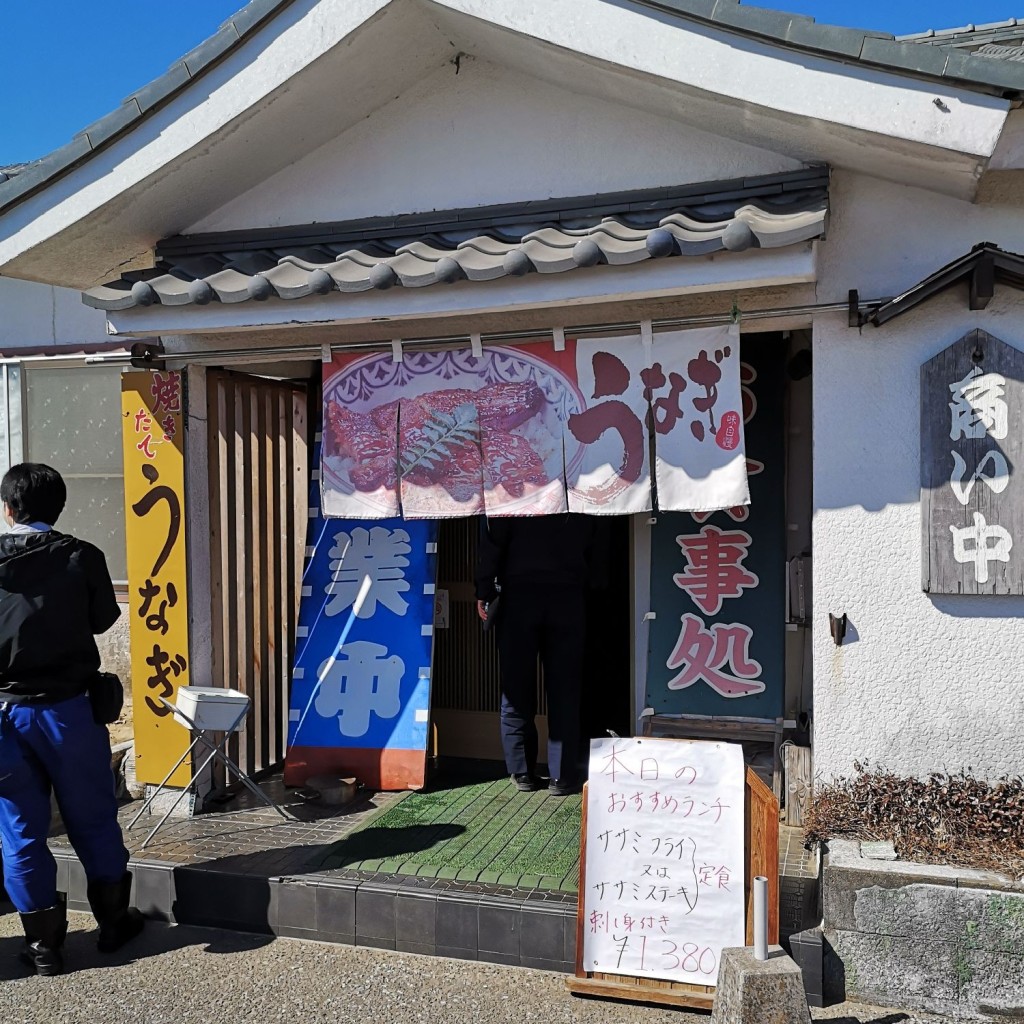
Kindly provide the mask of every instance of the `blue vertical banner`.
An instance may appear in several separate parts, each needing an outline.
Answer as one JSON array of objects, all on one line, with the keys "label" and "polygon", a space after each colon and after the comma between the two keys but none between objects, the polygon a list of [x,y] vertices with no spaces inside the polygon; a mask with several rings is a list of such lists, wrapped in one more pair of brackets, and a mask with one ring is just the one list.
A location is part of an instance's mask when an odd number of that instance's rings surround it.
[{"label": "blue vertical banner", "polygon": [[373,789],[415,789],[424,786],[429,729],[437,538],[437,521],[325,519],[319,509],[320,441],[315,445],[305,568],[302,583],[290,701],[285,783],[300,786],[312,775],[327,774],[355,777]]},{"label": "blue vertical banner", "polygon": [[742,339],[741,372],[750,504],[714,513],[658,513],[652,531],[650,608],[656,615],[650,626],[646,702],[658,714],[775,719],[783,714],[786,577],[784,391],[785,348],[779,340],[755,337]]}]

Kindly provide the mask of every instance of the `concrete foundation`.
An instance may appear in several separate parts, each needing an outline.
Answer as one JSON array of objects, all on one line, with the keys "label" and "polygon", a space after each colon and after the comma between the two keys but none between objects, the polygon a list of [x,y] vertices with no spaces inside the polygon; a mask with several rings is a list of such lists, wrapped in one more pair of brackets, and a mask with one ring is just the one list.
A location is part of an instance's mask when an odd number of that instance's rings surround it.
[{"label": "concrete foundation", "polygon": [[875,1004],[930,1011],[961,1019],[1024,1019],[1024,885],[993,872],[865,859],[856,842],[832,841],[822,878],[825,928],[824,983],[828,1000],[852,999]]},{"label": "concrete foundation", "polygon": [[800,967],[778,946],[770,946],[768,960],[758,962],[751,947],[723,948],[711,1020],[713,1024],[810,1024],[810,1016]]}]

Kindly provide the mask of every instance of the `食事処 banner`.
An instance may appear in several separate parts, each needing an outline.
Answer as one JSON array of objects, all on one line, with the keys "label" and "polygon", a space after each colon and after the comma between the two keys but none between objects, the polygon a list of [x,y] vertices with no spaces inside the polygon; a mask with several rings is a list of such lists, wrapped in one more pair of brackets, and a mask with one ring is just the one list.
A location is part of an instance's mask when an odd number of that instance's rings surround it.
[{"label": "\u98df\u4e8b\u51e6 banner", "polygon": [[390,352],[367,355],[338,354],[324,366],[324,448],[321,507],[325,516],[347,518],[442,518],[475,515],[540,515],[564,512],[627,514],[652,510],[712,511],[748,503],[739,362],[739,338],[730,328],[656,333],[649,344],[639,337],[568,340],[561,352],[550,342],[488,347],[477,357],[470,349],[437,351],[411,350],[398,360]]}]

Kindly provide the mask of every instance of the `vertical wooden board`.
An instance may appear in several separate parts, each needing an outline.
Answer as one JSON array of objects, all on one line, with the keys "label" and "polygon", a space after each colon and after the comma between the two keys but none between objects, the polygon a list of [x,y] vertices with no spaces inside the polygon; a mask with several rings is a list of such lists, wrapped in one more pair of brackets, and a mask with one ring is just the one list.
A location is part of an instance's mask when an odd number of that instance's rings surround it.
[{"label": "vertical wooden board", "polygon": [[779,879],[778,874],[779,840],[779,806],[774,794],[758,777],[751,767],[746,768],[746,801],[748,862],[746,876],[747,914],[747,944],[753,945],[753,878],[764,875],[768,881],[768,940],[770,944],[779,942]]},{"label": "vertical wooden board", "polygon": [[267,751],[267,661],[268,649],[267,645],[265,592],[267,583],[266,572],[267,517],[266,512],[266,480],[264,471],[265,419],[263,412],[266,383],[253,385],[251,396],[252,433],[251,438],[253,529],[254,544],[251,554],[253,562],[253,633],[252,652],[254,681],[252,724],[254,757],[251,772],[258,772],[269,766]]},{"label": "vertical wooden board", "polygon": [[[977,329],[933,357],[921,367],[921,454],[922,588],[933,594],[1024,594],[1024,478],[1016,471],[1024,455],[1024,353]],[[983,516],[988,548],[996,549],[1005,530],[1012,543],[1007,560],[988,559],[983,569],[971,559],[956,560],[953,530],[962,531],[979,527]],[[997,409],[1005,411],[1006,420],[975,437],[954,424],[963,423],[958,411],[972,405],[990,415]],[[954,385],[968,380],[971,373],[1000,375],[996,386],[966,400]],[[1008,472],[1005,488],[991,480],[1001,466]],[[973,539],[965,539],[967,553],[974,545]]]},{"label": "vertical wooden board", "polygon": [[[277,405],[277,437],[278,455],[276,467],[278,518],[282,525],[280,546],[278,552],[278,574],[282,584],[282,601],[278,624],[278,653],[282,675],[282,707],[285,713],[280,724],[282,749],[286,750],[288,725],[286,714],[289,704],[293,659],[291,653],[293,641],[293,611],[301,594],[302,579],[294,576],[291,544],[296,526],[286,480],[292,473],[291,414],[291,396],[280,394]],[[297,525],[301,535],[305,539],[307,523]]]},{"label": "vertical wooden board", "polygon": [[289,666],[294,665],[296,625],[298,621],[299,603],[305,563],[305,543],[310,515],[309,494],[309,470],[307,400],[305,392],[298,391],[292,394],[291,405],[290,455],[292,471],[290,477],[291,484],[288,493],[289,528],[287,534],[289,545],[289,576],[291,583],[290,593],[295,597],[288,607],[287,653]]},{"label": "vertical wooden board", "polygon": [[[248,517],[247,513],[248,483],[246,472],[246,455],[248,430],[243,391],[239,381],[232,379],[233,419],[234,479],[228,483],[233,488],[234,502],[234,518],[231,535],[235,551],[234,577],[232,581],[236,593],[235,608],[235,632],[228,638],[233,650],[237,675],[234,685],[245,694],[251,693],[247,652],[250,626],[249,610],[250,602],[248,571],[250,538],[247,534]],[[235,733],[229,740],[229,749],[233,758],[243,771],[247,771],[247,753],[243,737],[244,729],[242,734]]]},{"label": "vertical wooden board", "polygon": [[588,798],[588,786],[585,782],[582,793],[579,873],[576,939],[576,974],[581,977],[588,976],[583,965],[585,920],[586,860],[588,814],[587,810]]},{"label": "vertical wooden board", "polygon": [[812,765],[810,748],[789,744],[783,747],[783,753],[785,769],[786,791],[785,821],[787,825],[798,827],[803,825],[805,815],[809,805],[812,793]]},{"label": "vertical wooden board", "polygon": [[278,718],[288,713],[281,705],[279,698],[281,679],[278,660],[277,625],[280,602],[280,580],[276,568],[278,562],[277,552],[280,541],[280,526],[277,515],[275,462],[277,457],[276,412],[277,389],[267,388],[263,400],[263,414],[265,434],[263,474],[266,484],[264,496],[266,522],[265,539],[266,577],[265,612],[265,633],[267,648],[264,654],[267,678],[266,734],[267,754],[270,763],[277,764],[284,758],[279,741]]},{"label": "vertical wooden board", "polygon": [[216,371],[208,371],[207,378],[208,482],[210,509],[209,527],[210,533],[210,598],[212,650],[211,654],[212,666],[211,675],[214,685],[222,685],[225,676],[224,657],[224,586],[225,572],[222,560],[224,540],[223,530],[225,497],[221,477],[221,468],[223,464],[224,428],[223,383]]}]

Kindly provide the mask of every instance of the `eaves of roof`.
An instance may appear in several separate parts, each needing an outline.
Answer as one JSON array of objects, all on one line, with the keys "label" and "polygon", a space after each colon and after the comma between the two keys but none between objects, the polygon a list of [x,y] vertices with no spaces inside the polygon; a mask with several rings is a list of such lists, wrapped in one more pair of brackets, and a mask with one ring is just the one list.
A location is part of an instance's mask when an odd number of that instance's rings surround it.
[{"label": "eaves of roof", "polygon": [[176,62],[163,74],[127,97],[119,107],[77,133],[70,142],[35,161],[17,168],[17,174],[7,177],[0,173],[0,212],[19,203],[86,160],[93,154],[127,132],[167,103],[205,73],[218,64],[260,28],[291,4],[295,0],[251,0],[246,6],[221,25],[217,32]]},{"label": "eaves of roof", "polygon": [[[1017,289],[1024,289],[1024,256],[1004,250],[991,242],[983,242],[976,245],[967,253],[939,269],[898,296],[880,303],[866,313],[855,316],[851,311],[851,326],[864,326],[868,324],[879,327],[904,314],[959,283],[964,282],[968,285],[969,308],[973,310],[985,309],[993,297],[995,284],[1002,283]],[[856,293],[851,293],[851,309],[855,300]]]},{"label": "eaves of roof", "polygon": [[602,264],[627,265],[650,259],[786,246],[823,237],[828,213],[828,167],[819,166],[775,175],[694,185],[356,221],[170,239],[157,247],[158,266],[84,292],[85,303],[108,312],[158,304],[174,306],[301,298],[333,292],[349,293],[394,287],[416,288],[459,281],[487,281],[533,273],[554,274]]},{"label": "eaves of roof", "polygon": [[[922,79],[936,80],[964,88],[1016,98],[1024,92],[1024,67],[1019,62],[995,60],[943,45],[921,46],[918,41],[899,40],[888,34],[816,23],[813,18],[748,6],[736,0],[636,0],[642,6],[681,21],[688,21],[847,63],[861,64]],[[252,0],[212,36],[170,67],[164,74],[128,97],[117,109],[82,130],[70,142],[6,178],[0,174],[0,213],[28,198],[124,134],[183,91],[287,7],[295,0]]]},{"label": "eaves of roof", "polygon": [[737,0],[636,0],[644,7],[789,48],[851,63],[857,63],[922,79],[943,81],[949,84],[1015,98],[1024,91],[1024,68],[1008,65],[940,44],[922,47],[914,40],[899,39],[888,33],[823,24],[810,17],[750,6]]}]

